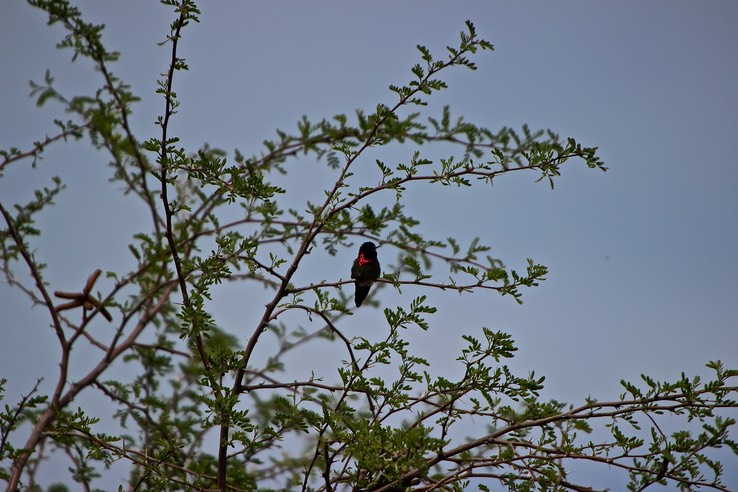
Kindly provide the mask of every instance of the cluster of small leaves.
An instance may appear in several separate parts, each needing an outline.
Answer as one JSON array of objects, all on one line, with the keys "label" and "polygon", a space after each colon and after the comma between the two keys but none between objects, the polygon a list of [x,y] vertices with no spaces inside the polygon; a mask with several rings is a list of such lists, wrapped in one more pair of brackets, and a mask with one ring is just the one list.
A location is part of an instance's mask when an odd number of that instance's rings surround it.
[{"label": "cluster of small leaves", "polygon": [[[29,420],[35,410],[44,405],[48,399],[46,396],[36,395],[39,381],[29,394],[23,396],[19,402],[13,406],[5,404],[0,415],[0,463],[13,462],[20,456],[27,453],[27,451],[11,442],[11,434],[15,432],[21,425]],[[8,383],[6,377],[0,380],[0,401],[4,400],[5,394],[5,385]],[[0,469],[0,479],[4,480],[8,480],[10,475],[9,470],[3,466]]]},{"label": "cluster of small leaves", "polygon": [[35,226],[36,216],[47,207],[54,204],[54,200],[65,187],[59,177],[52,177],[53,186],[34,191],[34,199],[24,205],[16,204],[14,206],[16,212],[15,217],[0,204],[0,210],[9,226],[0,230],[0,252],[2,256],[3,268],[9,281],[13,278],[10,264],[18,260],[21,253],[21,248],[17,240],[22,238],[24,242],[31,237],[39,235],[41,231]]},{"label": "cluster of small leaves", "polygon": [[[631,478],[630,490],[642,490],[654,483],[672,483],[681,490],[695,490],[701,487],[728,490],[720,480],[724,470],[720,461],[710,457],[710,450],[727,447],[738,455],[738,448],[729,433],[735,425],[735,419],[714,415],[719,408],[734,408],[736,403],[726,397],[735,393],[736,387],[729,384],[738,374],[725,370],[718,361],[707,365],[716,372],[716,378],[700,386],[698,377],[685,384],[686,378],[674,383],[655,383],[646,391],[627,383],[632,399],[624,393],[619,401],[599,402],[592,400],[580,407],[566,409],[566,405],[555,401],[543,402],[535,398],[524,398],[525,404],[521,411],[495,401],[488,407],[477,405],[473,414],[476,420],[488,414],[496,424],[485,437],[445,450],[446,456],[459,455],[458,467],[437,471],[449,481],[477,477],[496,478],[511,490],[580,490],[580,486],[567,481],[567,460],[589,461],[608,464],[627,471]],[[688,414],[695,409],[703,413],[697,419],[703,423],[704,431],[695,436],[685,430],[675,431],[670,438],[664,434],[658,422],[666,414],[671,416]],[[605,427],[610,429],[613,440],[598,443],[583,440],[579,434],[591,434],[594,424],[601,420],[612,421]],[[646,444],[647,437],[638,421],[640,416],[647,423],[650,431],[650,443]],[[624,424],[638,434],[629,435],[622,429]],[[689,398],[675,389],[688,387]],[[481,347],[472,341],[470,355]],[[457,409],[453,418],[458,419],[462,413]],[[450,415],[439,422],[445,426]],[[711,477],[705,474],[706,469],[711,471]],[[489,473],[492,468],[499,473]],[[507,390],[498,394],[510,394]]]},{"label": "cluster of small leaves", "polygon": [[[57,134],[52,136],[47,136],[42,140],[34,141],[31,149],[24,151],[17,147],[11,147],[8,149],[0,149],[0,177],[2,177],[2,172],[11,164],[28,158],[32,159],[30,167],[35,168],[45,149],[54,143],[60,141],[66,142],[69,139],[80,140],[83,136],[83,127],[70,120],[66,122],[58,119],[54,119],[53,124],[60,129]],[[48,70],[44,78],[49,86],[53,83],[53,78]],[[44,102],[41,97],[38,100],[38,105],[42,105]],[[31,85],[34,89],[38,86],[32,81]]]},{"label": "cluster of small leaves", "polygon": [[[678,430],[667,436],[653,421],[653,417],[649,417],[650,429],[650,442],[647,453],[638,454],[632,452],[646,445],[642,435],[628,435],[614,422],[609,425],[616,443],[626,455],[633,454],[634,470],[651,470],[648,474],[630,470],[629,490],[642,490],[650,484],[668,479],[674,480],[680,490],[692,490],[693,484],[698,483],[720,486],[724,468],[721,462],[710,457],[709,450],[726,447],[738,456],[738,442],[730,436],[737,419],[716,414],[716,409],[733,407],[737,404],[733,399],[735,387],[729,384],[738,376],[738,371],[725,369],[721,362],[713,361],[706,365],[716,373],[714,379],[703,383],[699,375],[689,379],[684,373],[676,382],[659,382],[645,375],[640,376],[646,384],[645,390],[628,381],[620,382],[626,391],[620,395],[621,400],[637,401],[640,405],[640,411],[628,412],[618,416],[634,431],[640,431],[642,426],[637,416],[645,414],[657,415],[667,412],[673,415],[685,415],[689,421],[703,422],[702,431],[696,434],[687,430]],[[711,476],[705,474],[705,467],[711,471]]]},{"label": "cluster of small leaves", "polygon": [[466,55],[476,53],[478,49],[485,50],[494,50],[493,45],[485,40],[478,38],[475,27],[472,22],[466,21],[467,32],[461,31],[459,48],[447,47],[449,54],[447,60],[436,60],[431,53],[425,46],[417,45],[417,48],[421,54],[421,58],[426,67],[416,64],[411,71],[417,77],[407,85],[402,87],[391,85],[390,90],[398,94],[400,100],[410,104],[423,106],[428,104],[420,94],[430,95],[435,91],[447,88],[446,84],[442,79],[433,78],[439,71],[450,66],[463,66],[476,71],[476,65],[468,59]]},{"label": "cluster of small leaves", "polygon": [[403,476],[411,470],[425,475],[428,467],[427,456],[434,450],[441,449],[443,442],[437,438],[432,437],[432,429],[421,425],[411,428],[400,428],[392,426],[384,426],[375,421],[361,420],[356,423],[344,452],[354,459],[356,469],[347,471],[356,487],[361,490],[375,490],[392,483],[396,489],[402,490],[411,485],[410,481],[403,481]]}]

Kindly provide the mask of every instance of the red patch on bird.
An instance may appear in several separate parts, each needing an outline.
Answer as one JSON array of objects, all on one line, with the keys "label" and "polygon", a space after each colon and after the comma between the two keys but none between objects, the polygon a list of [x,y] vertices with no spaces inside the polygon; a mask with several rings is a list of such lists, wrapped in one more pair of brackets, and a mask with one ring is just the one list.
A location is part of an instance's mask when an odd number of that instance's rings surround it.
[{"label": "red patch on bird", "polygon": [[370,262],[373,261],[365,257],[363,253],[360,253],[358,258],[359,266],[362,266]]}]

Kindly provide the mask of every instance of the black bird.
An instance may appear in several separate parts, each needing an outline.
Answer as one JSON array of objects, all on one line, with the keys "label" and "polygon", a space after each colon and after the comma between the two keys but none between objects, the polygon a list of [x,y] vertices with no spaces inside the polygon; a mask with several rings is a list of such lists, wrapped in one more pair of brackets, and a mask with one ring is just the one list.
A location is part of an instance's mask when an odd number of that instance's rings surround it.
[{"label": "black bird", "polygon": [[380,276],[381,272],[380,265],[377,256],[376,247],[374,243],[370,242],[365,242],[360,246],[358,257],[354,260],[351,272],[351,278],[355,280],[355,303],[358,308],[367,296],[374,281]]}]

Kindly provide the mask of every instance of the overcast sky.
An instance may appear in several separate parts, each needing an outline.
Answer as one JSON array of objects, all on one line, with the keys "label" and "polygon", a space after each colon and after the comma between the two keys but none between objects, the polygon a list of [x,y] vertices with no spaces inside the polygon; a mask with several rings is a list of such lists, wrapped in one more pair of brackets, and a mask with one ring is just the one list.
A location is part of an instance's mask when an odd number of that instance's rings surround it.
[{"label": "overcast sky", "polygon": [[[455,114],[496,131],[500,126],[548,128],[599,150],[609,172],[590,171],[580,161],[567,163],[554,191],[531,175],[503,177],[491,188],[428,191],[411,195],[410,215],[422,220],[421,230],[439,239],[454,235],[467,242],[478,235],[508,267],[523,269],[527,257],[547,265],[551,273],[540,287],[524,292],[524,304],[488,293],[443,298],[431,332],[417,338],[416,345],[440,367],[463,331],[479,335],[479,326],[511,332],[520,349],[511,366],[523,374],[532,370],[547,377],[545,396],[578,404],[586,395],[611,399],[620,393],[619,380],[636,380],[641,373],[674,381],[681,373],[709,375],[703,364],[717,358],[738,369],[738,1],[442,2],[202,2],[201,23],[187,27],[180,52],[191,68],[174,81],[182,106],[173,124],[188,151],[204,144],[251,154],[278,128],[290,132],[303,114],[315,120],[395,101],[387,86],[411,80],[410,67],[420,59],[414,45],[424,44],[441,57],[445,45],[454,45],[466,19],[473,20],[480,35],[495,44],[495,52],[476,55],[477,72],[459,69],[442,76],[450,88],[432,100],[426,114],[436,116],[447,103]],[[49,176],[60,174],[69,184],[56,209],[45,212],[39,224],[48,231],[35,245],[37,255],[48,263],[47,278],[55,289],[76,290],[96,267],[111,271],[132,265],[126,246],[147,216],[127,208],[108,183],[107,156],[99,157],[80,145],[53,149],[35,172],[28,172],[29,163],[15,164],[0,182],[3,203],[29,201],[35,188],[49,184]],[[27,147],[53,130],[50,119],[61,116],[57,106],[38,110],[28,95],[30,78],[41,82],[48,67],[66,94],[88,93],[100,84],[85,62],[69,63],[71,52],[54,49],[62,30],[47,27],[44,14],[16,1],[0,6],[0,147]],[[141,141],[155,134],[153,122],[162,105],[154,81],[166,67],[168,51],[160,46],[172,17],[168,10],[148,0],[121,2],[79,2],[89,19],[108,25],[104,37],[109,47],[123,53],[113,70],[143,98],[132,119]],[[6,400],[13,403],[41,375],[56,368],[54,357],[38,361],[39,351],[53,354],[55,341],[43,312],[3,284],[0,288],[0,374],[11,379]],[[319,279],[348,278],[353,249],[311,265]],[[236,296],[223,292],[221,318],[239,334],[245,329]],[[384,288],[377,297],[383,305],[406,305],[420,290]],[[361,310],[352,320],[363,337],[381,316],[380,310]],[[415,149],[410,146],[382,157],[406,161]],[[738,462],[734,456],[728,484],[738,490]],[[430,158],[446,157],[424,148]]]}]

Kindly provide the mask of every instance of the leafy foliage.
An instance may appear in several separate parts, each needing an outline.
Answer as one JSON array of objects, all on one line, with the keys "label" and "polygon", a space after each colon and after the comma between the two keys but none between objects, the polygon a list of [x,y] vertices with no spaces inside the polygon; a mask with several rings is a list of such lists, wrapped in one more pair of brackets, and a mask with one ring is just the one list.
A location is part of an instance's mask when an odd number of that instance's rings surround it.
[{"label": "leafy foliage", "polygon": [[[180,103],[174,89],[178,76],[189,68],[177,50],[186,29],[201,13],[191,0],[165,0],[174,17],[165,43],[171,58],[156,87],[163,103],[157,134],[140,138],[128,120],[137,98],[110,67],[120,55],[105,49],[102,26],[84,22],[81,11],[64,0],[29,0],[68,32],[57,46],[93,63],[102,85],[93,95],[63,96],[50,73],[31,90],[39,105],[58,102],[74,119],[57,125],[60,133],[34,143],[30,150],[1,150],[1,169],[30,160],[33,167],[46,149],[69,138],[83,139],[109,156],[113,182],[151,217],[128,246],[134,266],[129,272],[106,272],[114,287],[105,292],[91,292],[96,273],[81,294],[60,293],[78,299],[82,314],[56,305],[30,239],[40,234],[35,219],[65,188],[58,177],[23,204],[0,203],[3,270],[8,283],[45,308],[60,349],[60,373],[54,393],[40,396],[38,385],[0,413],[0,476],[12,491],[23,485],[33,489],[44,458],[53,452],[69,457],[70,479],[88,488],[107,479],[104,471],[120,459],[131,465],[127,488],[135,490],[460,490],[496,481],[511,490],[593,490],[568,480],[571,462],[586,461],[627,471],[632,491],[660,482],[688,491],[701,487],[721,490],[722,463],[711,458],[710,450],[725,446],[738,453],[732,434],[735,404],[737,372],[711,361],[712,379],[706,382],[683,375],[676,383],[658,382],[644,375],[641,385],[623,381],[624,394],[609,402],[589,400],[578,406],[541,399],[544,377],[514,374],[506,363],[518,350],[509,334],[484,328],[457,328],[466,345],[455,359],[458,376],[434,374],[427,360],[415,353],[409,339],[430,329],[437,310],[424,292],[406,305],[386,306],[379,338],[348,337],[345,328],[353,314],[342,287],[351,281],[333,278],[301,283],[299,274],[312,250],[323,250],[332,256],[367,239],[381,245],[384,257],[397,255],[380,280],[380,289],[414,286],[424,291],[496,291],[522,302],[522,290],[544,280],[548,269],[529,259],[524,273],[509,269],[478,238],[463,246],[456,238],[427,238],[418,231],[419,221],[410,216],[405,192],[411,187],[486,186],[513,172],[532,172],[551,186],[572,158],[591,168],[605,170],[596,150],[550,131],[503,128],[494,132],[454,116],[446,106],[437,117],[422,114],[435,92],[447,89],[442,74],[457,67],[476,69],[472,56],[494,49],[468,21],[457,45],[438,58],[422,45],[409,83],[389,86],[395,100],[316,122],[301,118],[294,134],[282,131],[252,155],[184,144],[171,130]],[[256,316],[245,347],[224,325],[212,303],[219,285],[233,282],[254,287]],[[301,210],[285,208],[283,179],[294,159],[308,156],[326,164],[332,178]],[[302,348],[314,346],[327,341],[341,355],[332,372],[297,378],[287,365]],[[393,144],[419,147],[437,141],[457,147],[458,153],[435,161],[417,149],[407,162],[386,163],[372,156],[373,150]],[[83,346],[95,348],[98,359],[80,380],[70,380],[69,366]],[[86,389],[113,403],[114,412],[80,407],[80,393]],[[685,428],[668,435],[658,421],[668,416],[686,418]],[[374,170],[377,180],[368,184],[357,177],[357,168]],[[103,334],[90,330],[103,316],[114,326]],[[125,366],[130,381],[111,377],[110,367]],[[18,277],[21,268],[31,272],[30,283]]]}]

